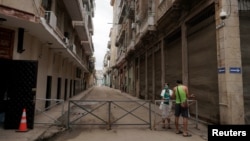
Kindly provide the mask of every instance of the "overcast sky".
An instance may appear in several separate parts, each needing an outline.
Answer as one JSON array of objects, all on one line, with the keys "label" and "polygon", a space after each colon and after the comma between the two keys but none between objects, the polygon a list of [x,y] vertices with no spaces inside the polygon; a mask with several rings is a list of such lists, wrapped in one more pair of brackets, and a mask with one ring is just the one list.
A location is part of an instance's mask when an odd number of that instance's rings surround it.
[{"label": "overcast sky", "polygon": [[108,49],[107,46],[109,40],[110,42],[109,33],[112,26],[113,25],[109,23],[112,23],[112,7],[110,4],[110,0],[95,0],[95,15],[93,19],[94,25],[94,33],[93,37],[94,51],[94,55],[96,59],[95,65],[95,69],[98,70],[102,70],[103,68],[103,60],[106,53]]}]

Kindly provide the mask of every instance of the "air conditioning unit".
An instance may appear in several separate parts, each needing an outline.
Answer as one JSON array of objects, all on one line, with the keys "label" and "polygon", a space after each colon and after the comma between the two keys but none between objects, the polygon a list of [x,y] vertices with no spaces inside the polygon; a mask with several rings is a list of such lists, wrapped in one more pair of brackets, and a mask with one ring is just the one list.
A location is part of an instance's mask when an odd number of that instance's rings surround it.
[{"label": "air conditioning unit", "polygon": [[54,29],[56,29],[57,19],[57,18],[53,11],[45,11],[45,18],[49,25]]},{"label": "air conditioning unit", "polygon": [[73,51],[72,49],[73,53],[77,54],[76,53],[76,47],[74,43],[73,45]]},{"label": "air conditioning unit", "polygon": [[132,29],[135,29],[136,27],[136,23],[132,23],[131,26]]},{"label": "air conditioning unit", "polygon": [[69,48],[72,52],[76,54],[76,48],[75,44],[71,44],[69,47]]},{"label": "air conditioning unit", "polygon": [[65,38],[63,38],[64,43],[67,45],[69,45],[69,40],[66,36]]}]

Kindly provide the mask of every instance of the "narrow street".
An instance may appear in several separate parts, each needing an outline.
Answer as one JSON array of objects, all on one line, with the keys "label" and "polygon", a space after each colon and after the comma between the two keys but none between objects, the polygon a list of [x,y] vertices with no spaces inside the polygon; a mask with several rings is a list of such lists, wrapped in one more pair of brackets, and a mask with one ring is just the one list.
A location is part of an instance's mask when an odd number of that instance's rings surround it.
[{"label": "narrow street", "polygon": [[[202,141],[207,140],[206,137],[207,134],[205,125],[199,125],[197,129],[192,125],[189,126],[189,131],[192,135],[192,137],[184,137],[180,134],[175,134],[174,124],[173,118],[171,119],[172,125],[172,129],[162,129],[160,124],[155,125],[153,124],[157,123],[152,121],[156,120],[153,110],[154,110],[154,106],[152,106],[152,112],[151,110],[152,117],[151,121],[154,128],[150,129],[148,126],[142,125],[128,125],[124,126],[120,125],[116,126],[112,126],[109,131],[105,126],[101,125],[77,125],[71,126],[71,128],[63,132],[62,132],[51,138],[47,141],[80,141],[84,140],[93,141],[119,141],[136,140],[151,141],[155,140],[160,141],[172,140],[177,141],[181,140],[194,141]],[[135,98],[126,93],[122,93],[118,90],[112,89],[108,87],[102,86],[96,86],[87,94],[82,98],[82,100],[115,101],[129,100],[133,101],[138,99]],[[146,112],[146,108],[137,108],[141,110],[130,112],[143,119],[147,119],[148,115]],[[124,117],[126,122],[133,123],[135,118],[129,116]],[[125,108],[127,107],[132,110],[132,104],[128,102],[121,105]],[[108,114],[102,109],[98,109],[97,112],[104,114],[102,115]],[[87,122],[97,122],[97,119],[88,119]],[[116,118],[117,114],[112,113],[111,117]],[[86,122],[86,120],[82,119],[78,122]],[[113,106],[110,108],[118,108],[119,104],[118,106]],[[160,121],[160,117],[156,119]]]}]

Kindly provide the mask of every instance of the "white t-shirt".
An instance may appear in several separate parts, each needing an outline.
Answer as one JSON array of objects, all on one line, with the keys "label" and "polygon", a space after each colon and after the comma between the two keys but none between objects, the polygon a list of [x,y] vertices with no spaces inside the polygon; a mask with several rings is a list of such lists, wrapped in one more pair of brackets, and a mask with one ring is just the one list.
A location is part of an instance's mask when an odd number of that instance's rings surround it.
[{"label": "white t-shirt", "polygon": [[[171,111],[172,107],[172,103],[173,102],[169,101],[169,104],[164,104],[164,102],[161,102],[162,106],[162,118],[164,118],[169,117],[172,113],[172,109]],[[165,90],[164,88],[161,93],[161,97],[164,98]],[[169,90],[169,92],[170,98],[172,96],[173,92],[170,88]]]},{"label": "white t-shirt", "polygon": [[[165,90],[164,88],[161,92],[161,97],[164,98]],[[172,96],[173,92],[170,88],[169,90],[169,92],[170,98]],[[172,102],[170,100],[170,106],[172,106]],[[163,104],[163,102],[160,103]]]},{"label": "white t-shirt", "polygon": [[[165,90],[164,88],[161,92],[161,97],[164,97],[165,91]],[[170,98],[172,96],[173,92],[170,88],[169,90]]]}]

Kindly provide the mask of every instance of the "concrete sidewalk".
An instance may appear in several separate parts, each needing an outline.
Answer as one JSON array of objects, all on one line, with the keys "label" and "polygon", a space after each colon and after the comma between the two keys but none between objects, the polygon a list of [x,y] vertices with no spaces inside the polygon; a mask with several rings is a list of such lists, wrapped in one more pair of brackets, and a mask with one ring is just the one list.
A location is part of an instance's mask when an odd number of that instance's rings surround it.
[{"label": "concrete sidewalk", "polygon": [[[47,138],[53,135],[66,129],[65,127],[59,125],[45,124],[36,124],[35,122],[33,129],[29,130],[26,132],[16,132],[16,130],[12,130],[8,129],[8,130],[2,128],[4,127],[0,126],[0,141],[36,141],[40,140],[44,138]],[[59,112],[57,111],[61,111],[62,106],[57,106],[47,111],[46,110],[46,115],[49,115],[49,117],[53,117],[53,119],[57,119],[62,118],[61,115],[63,115]],[[52,121],[51,122],[52,119],[47,116],[42,115],[44,114],[40,114],[36,116],[35,117],[35,121],[42,121],[45,123],[51,123]],[[69,100],[76,100],[80,99],[90,92],[93,88],[94,87],[90,88],[76,96],[73,97]],[[64,104],[64,111],[66,112],[68,108],[68,101],[65,101]],[[64,118],[60,121],[65,122]]]},{"label": "concrete sidewalk", "polygon": [[[2,128],[0,128],[0,141],[40,141],[42,140],[50,137],[67,129],[65,128],[67,127],[53,125],[49,124],[34,124],[34,128],[26,132],[16,132],[16,130],[6,130]],[[194,125],[188,127],[190,128],[189,129],[190,133],[196,136],[200,136],[202,139],[207,140],[207,126],[199,122],[197,126],[196,126],[193,120],[190,119],[189,123]],[[66,116],[61,117],[61,113],[57,111],[61,111],[61,106],[57,106],[45,113],[57,119],[61,119],[59,120],[65,123],[62,125],[65,125],[66,121]],[[77,100],[81,99],[93,90],[96,87],[93,87],[70,99],[71,100]],[[36,116],[35,115],[35,120],[47,122],[51,122],[51,119],[41,114],[40,114]],[[161,131],[166,130],[159,127],[161,126],[156,126],[158,127],[154,127],[153,131],[159,131],[159,133],[165,133]],[[68,108],[68,101],[64,101],[64,112],[66,112]],[[136,99],[135,97],[131,96],[128,94],[124,93],[124,95],[131,98],[132,99]],[[115,92],[118,92],[119,90],[107,88]],[[172,123],[175,119],[171,119]],[[174,125],[172,125],[172,128],[174,128]],[[174,129],[170,129],[173,130],[174,132]]]}]

